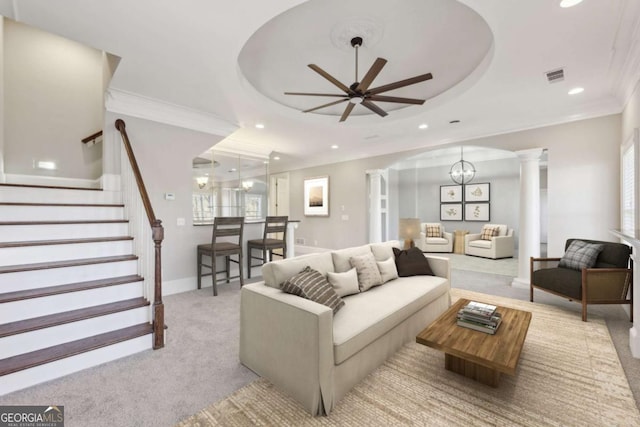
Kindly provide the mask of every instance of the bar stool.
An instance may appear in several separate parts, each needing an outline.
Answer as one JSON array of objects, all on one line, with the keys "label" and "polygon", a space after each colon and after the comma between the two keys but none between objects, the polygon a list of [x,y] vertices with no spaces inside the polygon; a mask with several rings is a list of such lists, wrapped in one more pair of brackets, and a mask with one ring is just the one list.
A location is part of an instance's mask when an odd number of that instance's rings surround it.
[{"label": "bar stool", "polygon": [[[247,254],[248,278],[251,278],[251,271],[252,267],[259,266],[267,262],[267,252],[269,252],[269,260],[273,259],[274,249],[282,249],[282,254],[274,253],[286,259],[286,252],[287,248],[286,241],[288,220],[288,216],[267,216],[265,222],[263,238],[251,240],[247,241]],[[268,235],[283,232],[282,239],[274,238],[269,238]],[[252,249],[256,249],[261,250],[261,256],[253,256]],[[252,265],[252,259],[261,260],[260,264]]]},{"label": "bar stool", "polygon": [[[244,284],[242,262],[243,257],[242,250],[242,245],[244,221],[244,217],[216,217],[214,220],[211,244],[202,244],[197,246],[197,288],[201,289],[201,276],[212,275],[213,291],[213,295],[217,297],[217,282],[225,279],[227,284],[233,278],[239,278],[241,288]],[[225,256],[225,270],[221,271],[217,271],[216,264],[216,258],[220,256]],[[239,275],[230,277],[230,261],[239,265]],[[233,237],[237,235],[237,243],[225,241],[217,241],[221,237]],[[211,265],[204,264],[202,259],[204,255],[211,257]],[[202,274],[202,266],[211,269],[211,273]],[[226,273],[226,277],[221,279],[217,279],[217,274]],[[231,255],[238,255],[238,261],[231,259]]]}]

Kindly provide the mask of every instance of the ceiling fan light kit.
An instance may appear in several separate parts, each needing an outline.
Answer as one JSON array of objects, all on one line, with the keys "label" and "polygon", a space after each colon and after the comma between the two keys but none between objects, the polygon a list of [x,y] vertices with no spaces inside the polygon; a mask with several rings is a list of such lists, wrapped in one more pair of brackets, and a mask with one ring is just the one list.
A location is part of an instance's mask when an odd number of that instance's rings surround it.
[{"label": "ceiling fan light kit", "polygon": [[363,44],[363,37],[353,37],[350,44],[355,50],[355,82],[349,86],[345,85],[315,64],[309,64],[308,67],[342,90],[343,94],[310,93],[300,92],[285,92],[285,95],[308,96],[337,97],[341,99],[302,111],[305,113],[339,104],[348,101],[347,105],[339,121],[343,122],[347,119],[356,105],[362,105],[382,117],[388,116],[386,112],[372,101],[421,105],[426,101],[422,99],[378,95],[382,93],[425,81],[433,78],[430,72],[425,74],[370,89],[369,88],[388,60],[382,58],[377,58],[362,79],[358,82],[358,50]]}]

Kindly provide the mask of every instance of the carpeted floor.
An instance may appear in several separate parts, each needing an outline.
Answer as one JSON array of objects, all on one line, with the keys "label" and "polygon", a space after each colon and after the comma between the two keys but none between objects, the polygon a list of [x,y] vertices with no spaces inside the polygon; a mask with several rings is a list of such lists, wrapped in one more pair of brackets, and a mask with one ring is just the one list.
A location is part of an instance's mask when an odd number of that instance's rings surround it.
[{"label": "carpeted floor", "polygon": [[[0,397],[0,405],[43,405],[52,403],[65,406],[66,427],[135,426],[171,426],[256,380],[257,376],[238,363],[239,293],[238,283],[219,286],[219,297],[212,297],[210,288],[165,297],[166,317],[169,326],[167,346],[162,350],[145,352],[96,367],[59,379]],[[621,306],[597,306],[589,311],[604,316],[628,379],[636,396],[640,396],[640,360],[630,357],[628,336],[630,324]],[[452,286],[528,301],[528,290],[510,287],[512,278],[508,276],[475,272],[459,267],[452,270]],[[558,307],[567,312],[578,316],[580,305],[541,292],[536,294],[536,301]]]},{"label": "carpeted floor", "polygon": [[603,319],[595,316],[587,324],[564,309],[454,289],[451,296],[455,300],[460,297],[531,311],[533,315],[523,350],[517,374],[513,377],[503,375],[498,388],[488,387],[444,369],[444,357],[441,352],[415,343],[409,343],[344,397],[328,417],[311,417],[290,398],[272,387],[268,381],[260,379],[180,423],[179,427],[210,426],[286,425],[367,426],[413,425],[444,426],[569,426],[640,425],[640,415]]}]

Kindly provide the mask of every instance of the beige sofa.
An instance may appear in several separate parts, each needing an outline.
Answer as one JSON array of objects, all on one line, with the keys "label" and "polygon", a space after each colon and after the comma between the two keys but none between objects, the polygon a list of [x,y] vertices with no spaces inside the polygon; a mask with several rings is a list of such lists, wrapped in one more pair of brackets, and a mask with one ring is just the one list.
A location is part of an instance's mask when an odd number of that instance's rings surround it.
[{"label": "beige sofa", "polygon": [[513,229],[509,228],[503,224],[487,224],[487,226],[495,226],[499,227],[499,235],[491,238],[491,240],[481,240],[481,233],[471,234],[465,235],[465,254],[482,257],[495,259],[512,257],[514,256],[515,246],[513,233]]},{"label": "beige sofa", "polygon": [[[446,231],[444,226],[439,223],[421,223],[420,228],[420,236],[415,243],[423,252],[436,253],[451,253],[453,249],[454,238],[452,233]],[[441,229],[441,236],[437,237],[427,237],[425,231],[427,225],[439,225]]]},{"label": "beige sofa", "polygon": [[383,261],[393,255],[392,246],[400,247],[400,242],[388,242],[302,256],[268,263],[262,267],[264,281],[246,285],[242,288],[240,314],[240,362],[295,399],[312,415],[328,415],[341,397],[406,343],[415,340],[415,336],[450,306],[450,263],[446,258],[427,257],[434,276],[401,277],[357,294],[343,297],[345,304],[335,315],[329,307],[283,292],[280,288],[284,281],[309,266],[324,274],[350,270],[349,257],[372,251],[377,261]]}]

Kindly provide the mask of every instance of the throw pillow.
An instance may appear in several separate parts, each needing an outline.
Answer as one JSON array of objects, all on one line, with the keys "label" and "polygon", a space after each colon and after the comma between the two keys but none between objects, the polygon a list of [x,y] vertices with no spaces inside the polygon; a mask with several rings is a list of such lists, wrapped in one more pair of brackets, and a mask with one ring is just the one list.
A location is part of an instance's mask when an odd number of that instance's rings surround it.
[{"label": "throw pillow", "polygon": [[560,261],[558,266],[571,269],[580,270],[593,267],[596,263],[597,257],[604,247],[602,244],[593,244],[578,240],[574,240],[569,246]]},{"label": "throw pillow", "polygon": [[398,274],[394,258],[391,257],[384,261],[377,261],[377,266],[379,270],[382,280],[382,284],[387,282],[398,278]]},{"label": "throw pillow", "polygon": [[345,303],[321,273],[307,266],[299,273],[286,280],[283,284],[282,290],[287,293],[299,296],[324,305],[332,309],[334,314],[343,307]]},{"label": "throw pillow", "polygon": [[361,255],[350,258],[351,265],[356,268],[360,291],[363,292],[374,286],[381,285],[382,283],[382,279],[375,260],[373,253],[368,253],[370,254]]},{"label": "throw pillow", "polygon": [[434,275],[430,267],[427,259],[419,248],[414,247],[407,250],[401,250],[394,248],[395,259],[398,275],[400,277],[405,277],[417,275]]},{"label": "throw pillow", "polygon": [[356,294],[360,292],[357,273],[356,269],[352,268],[351,270],[342,273],[328,272],[327,275],[328,280],[331,285],[336,291],[338,295],[342,297],[347,295]]},{"label": "throw pillow", "polygon": [[482,229],[480,238],[483,240],[491,240],[492,237],[497,236],[498,236],[499,232],[499,227],[495,226],[488,226],[484,225]]},{"label": "throw pillow", "polygon": [[439,224],[432,225],[427,223],[426,228],[426,237],[438,237],[436,238],[442,237],[442,235],[441,228]]}]

